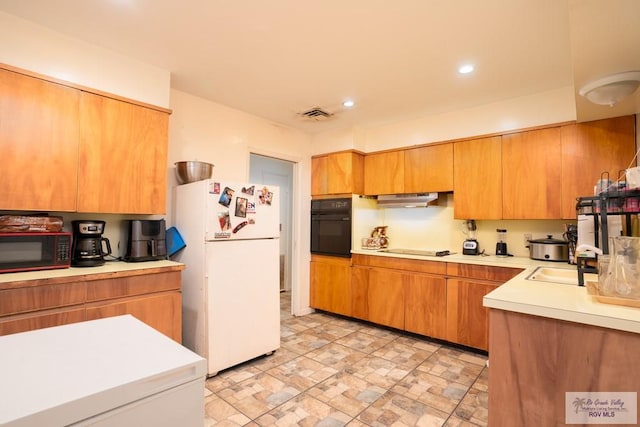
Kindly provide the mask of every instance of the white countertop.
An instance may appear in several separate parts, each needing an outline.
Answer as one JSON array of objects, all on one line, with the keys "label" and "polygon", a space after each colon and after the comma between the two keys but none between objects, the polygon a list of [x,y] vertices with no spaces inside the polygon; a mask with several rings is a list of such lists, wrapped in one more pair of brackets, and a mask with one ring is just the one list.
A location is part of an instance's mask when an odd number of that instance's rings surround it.
[{"label": "white countertop", "polygon": [[[415,259],[432,261],[461,263],[502,267],[521,268],[525,270],[484,297],[484,306],[492,308],[614,329],[630,332],[640,333],[640,308],[627,307],[602,303],[595,300],[587,294],[586,287],[526,280],[537,266],[576,269],[576,266],[567,263],[538,261],[523,257],[472,256],[457,254],[440,257],[431,257],[394,254],[363,249],[351,251],[356,254]],[[585,280],[597,280],[597,275],[587,274]]]},{"label": "white countertop", "polygon": [[192,381],[204,381],[207,361],[130,315],[125,315],[7,335],[0,338],[0,425],[7,423],[17,426],[69,425],[112,409]]},{"label": "white countertop", "polygon": [[154,261],[140,262],[107,261],[104,265],[96,267],[73,267],[61,269],[56,269],[32,271],[15,273],[8,273],[0,274],[0,283],[4,283],[31,280],[37,280],[78,276],[90,274],[111,273],[131,271],[156,268],[185,266],[182,263],[167,260],[158,260]]}]

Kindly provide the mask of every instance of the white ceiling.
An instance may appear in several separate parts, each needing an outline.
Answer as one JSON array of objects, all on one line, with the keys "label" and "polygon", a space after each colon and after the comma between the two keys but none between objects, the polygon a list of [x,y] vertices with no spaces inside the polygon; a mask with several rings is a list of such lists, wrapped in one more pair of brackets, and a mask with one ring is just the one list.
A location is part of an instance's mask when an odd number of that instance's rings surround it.
[{"label": "white ceiling", "polygon": [[[172,87],[310,133],[342,127],[375,125],[470,107],[573,85],[577,89],[592,79],[619,72],[640,69],[640,0],[323,0],[314,2],[287,0],[0,0],[0,10],[170,71]],[[577,96],[578,119],[583,120],[640,112],[640,96],[613,107],[594,106]],[[316,106],[336,114],[332,119],[319,122],[302,121],[298,113]],[[470,61],[477,67],[474,75],[458,76],[457,66]],[[347,97],[356,101],[356,108],[345,110],[340,105]]]}]

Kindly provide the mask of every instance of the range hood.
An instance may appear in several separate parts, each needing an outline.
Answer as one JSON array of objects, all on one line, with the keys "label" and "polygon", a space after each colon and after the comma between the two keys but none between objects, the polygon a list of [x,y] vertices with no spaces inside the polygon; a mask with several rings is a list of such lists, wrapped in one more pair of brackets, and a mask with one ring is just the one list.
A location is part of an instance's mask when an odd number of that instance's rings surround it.
[{"label": "range hood", "polygon": [[427,207],[430,202],[437,200],[439,194],[437,193],[421,193],[405,194],[383,195],[379,195],[377,201],[379,208],[399,208],[422,207]]}]

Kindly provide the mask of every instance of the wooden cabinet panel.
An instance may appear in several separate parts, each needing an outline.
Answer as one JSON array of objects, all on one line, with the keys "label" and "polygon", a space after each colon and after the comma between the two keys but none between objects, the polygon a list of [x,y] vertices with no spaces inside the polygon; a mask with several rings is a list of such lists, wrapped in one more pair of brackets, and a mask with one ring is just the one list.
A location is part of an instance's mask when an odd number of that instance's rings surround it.
[{"label": "wooden cabinet panel", "polygon": [[311,195],[360,194],[364,191],[364,157],[361,153],[352,151],[346,151],[342,152],[338,152],[312,158],[311,173]]},{"label": "wooden cabinet panel", "polygon": [[404,193],[404,151],[391,151],[389,152],[369,154],[365,155],[364,170],[364,193],[368,195],[393,194]]},{"label": "wooden cabinet panel", "polygon": [[366,267],[354,266],[351,269],[351,304],[352,316],[359,319],[365,320],[369,320],[368,288],[370,268]]},{"label": "wooden cabinet panel", "polygon": [[86,296],[86,288],[83,282],[77,283],[66,283],[58,285],[51,285],[0,290],[0,316],[4,316],[9,315],[53,308],[75,305],[84,303]]},{"label": "wooden cabinet panel", "polygon": [[502,169],[501,136],[462,141],[454,143],[454,218],[459,219],[502,219]]},{"label": "wooden cabinet panel", "polygon": [[453,143],[449,143],[404,150],[404,192],[408,193],[421,192],[446,192],[453,191]]},{"label": "wooden cabinet panel", "polygon": [[405,324],[404,313],[404,305],[405,301],[404,292],[404,279],[407,274],[391,270],[374,268],[369,271],[368,292],[367,296],[368,308],[368,320],[379,324],[388,326],[399,329],[404,329]]},{"label": "wooden cabinet panel", "polygon": [[168,114],[152,109],[105,97],[83,92],[81,99],[81,112],[78,184],[78,212],[91,212],[142,214],[164,214],[166,209],[166,196],[168,121]]},{"label": "wooden cabinet panel", "polygon": [[593,188],[603,172],[608,172],[610,179],[615,180],[619,178],[619,172],[629,167],[634,156],[635,150],[635,115],[561,126],[562,154],[562,218],[576,219],[576,197],[593,195]]},{"label": "wooden cabinet panel", "polygon": [[502,136],[503,215],[503,219],[561,219],[562,178],[561,141],[560,127],[528,131]]},{"label": "wooden cabinet panel", "polygon": [[158,294],[149,296],[129,298],[89,304],[86,309],[86,316],[87,320],[91,320],[127,314],[130,314],[162,333],[168,336],[178,342],[181,342],[182,327],[181,318],[181,295],[177,292],[170,292],[168,293]]},{"label": "wooden cabinet panel", "polygon": [[79,127],[78,123],[80,91],[75,89],[3,69],[0,69],[0,149],[2,155],[2,166],[0,170],[0,210],[15,210],[75,211],[76,207],[77,181],[76,183],[79,136]]},{"label": "wooden cabinet panel", "polygon": [[440,339],[446,339],[446,323],[447,315],[446,282],[445,278],[420,274],[412,274],[407,277],[405,300],[405,330],[416,333]]},{"label": "wooden cabinet panel", "polygon": [[142,295],[157,292],[175,290],[179,291],[181,286],[181,272],[178,271],[164,273],[148,274],[90,281],[87,282],[87,302],[125,297],[126,296]]},{"label": "wooden cabinet panel", "polygon": [[328,194],[354,193],[358,194],[363,192],[363,179],[364,159],[361,154],[350,152],[341,152],[339,153],[332,153],[328,155],[327,162],[327,190]]},{"label": "wooden cabinet panel", "polygon": [[446,273],[447,263],[438,261],[418,260],[396,257],[385,257],[354,254],[352,258],[352,261],[354,265],[402,270],[413,272],[427,273],[444,275]]},{"label": "wooden cabinet panel", "polygon": [[310,267],[311,276],[310,285],[310,303],[311,307],[347,316],[351,316],[351,264],[349,259],[330,257],[321,257],[313,256]]},{"label": "wooden cabinet panel", "polygon": [[327,180],[327,168],[328,156],[321,156],[312,158],[311,163],[311,195],[324,195],[328,193]]},{"label": "wooden cabinet panel", "polygon": [[59,309],[35,312],[27,315],[8,316],[0,319],[0,335],[5,335],[38,329],[74,323],[86,320],[84,307],[79,307],[68,309]]},{"label": "wooden cabinet panel", "polygon": [[483,305],[482,301],[484,296],[499,286],[499,284],[487,282],[481,282],[465,279],[459,279],[449,278],[447,282],[447,340],[468,346],[488,351],[488,311]]},{"label": "wooden cabinet panel", "polygon": [[446,274],[449,276],[453,276],[469,278],[481,280],[489,280],[503,283],[514,277],[523,271],[523,269],[506,267],[499,267],[478,265],[458,263],[447,263],[446,270]]}]

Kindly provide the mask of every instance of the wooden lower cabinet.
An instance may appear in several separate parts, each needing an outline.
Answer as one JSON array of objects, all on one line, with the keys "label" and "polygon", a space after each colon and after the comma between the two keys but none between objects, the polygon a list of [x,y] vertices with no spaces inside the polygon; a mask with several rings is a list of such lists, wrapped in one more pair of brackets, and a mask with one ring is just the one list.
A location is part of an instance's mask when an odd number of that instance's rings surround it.
[{"label": "wooden lower cabinet", "polygon": [[86,320],[91,320],[122,315],[126,314],[130,314],[178,342],[181,342],[181,322],[177,321],[181,316],[182,305],[181,304],[181,294],[178,292],[170,292],[157,295],[145,296],[112,300],[100,303],[93,303],[87,306],[86,311]]},{"label": "wooden lower cabinet", "polygon": [[331,312],[347,316],[351,316],[351,260],[347,258],[314,255],[311,260],[310,267],[310,306],[314,308]]},{"label": "wooden lower cabinet", "polygon": [[37,329],[126,314],[130,314],[178,342],[181,342],[182,326],[181,275],[182,265],[173,267],[145,269],[123,272],[105,273],[16,282],[8,282],[0,284],[0,335],[22,332]]},{"label": "wooden lower cabinet", "polygon": [[448,278],[447,283],[447,330],[446,339],[452,342],[488,351],[488,311],[483,305],[483,297],[501,284],[496,283],[477,281],[466,279]]},{"label": "wooden lower cabinet", "polygon": [[410,276],[406,273],[397,271],[377,268],[373,268],[369,271],[369,275],[367,294],[368,320],[375,323],[399,329],[404,329],[405,323],[404,309],[405,299],[405,280]]},{"label": "wooden lower cabinet", "polygon": [[412,274],[407,277],[405,288],[405,304],[404,308],[405,320],[405,330],[439,339],[446,339],[447,323],[447,294],[446,279],[442,277],[420,274]]}]

